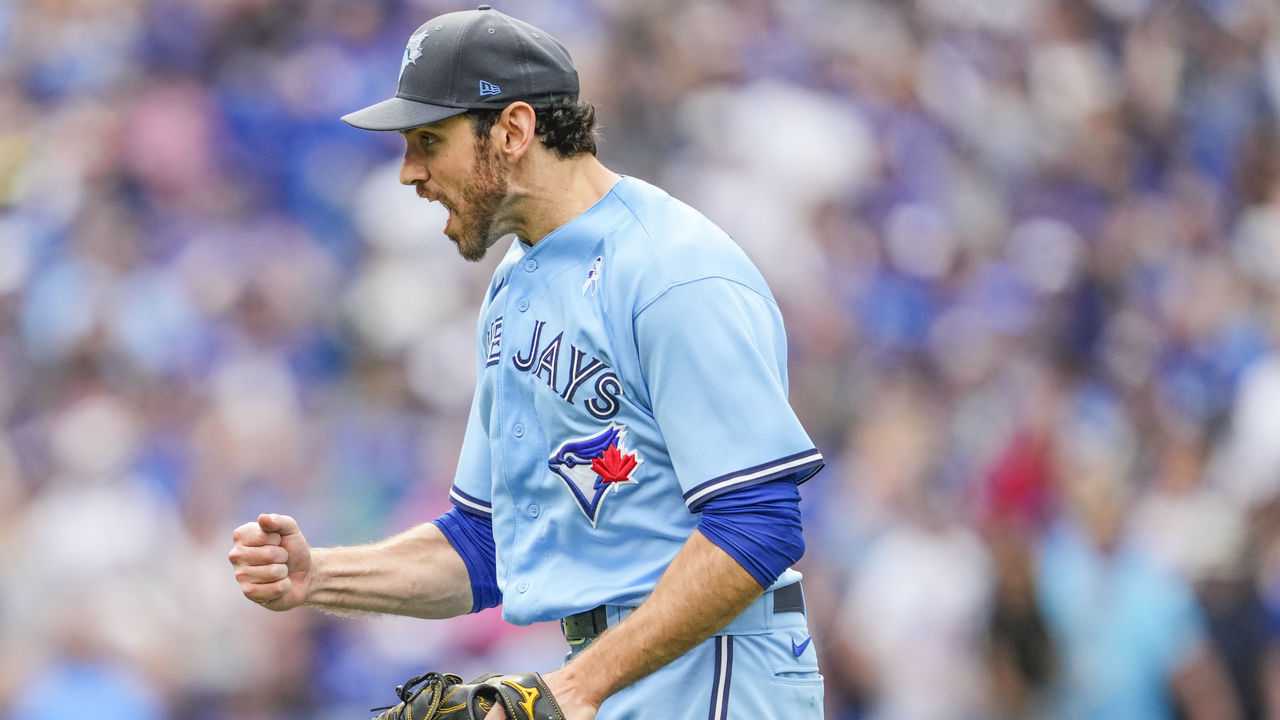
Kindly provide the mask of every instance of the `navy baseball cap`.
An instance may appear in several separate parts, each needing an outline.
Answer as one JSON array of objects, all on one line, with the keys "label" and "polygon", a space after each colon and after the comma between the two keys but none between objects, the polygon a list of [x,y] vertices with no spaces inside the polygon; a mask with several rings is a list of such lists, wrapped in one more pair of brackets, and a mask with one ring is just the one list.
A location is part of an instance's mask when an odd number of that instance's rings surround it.
[{"label": "navy baseball cap", "polygon": [[361,129],[380,131],[399,131],[429,124],[475,109],[501,109],[515,101],[525,101],[536,107],[561,99],[577,100],[579,93],[579,80],[568,51],[552,36],[534,26],[492,9],[489,5],[481,5],[475,10],[447,13],[427,21],[410,36],[402,60],[396,96],[341,117],[344,122]]}]

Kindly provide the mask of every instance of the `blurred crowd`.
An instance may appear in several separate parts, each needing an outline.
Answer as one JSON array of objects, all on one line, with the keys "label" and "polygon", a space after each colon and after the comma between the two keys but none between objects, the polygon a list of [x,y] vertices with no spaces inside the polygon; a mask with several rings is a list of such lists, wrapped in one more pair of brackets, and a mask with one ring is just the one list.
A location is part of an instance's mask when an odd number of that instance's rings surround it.
[{"label": "blurred crowd", "polygon": [[[792,401],[829,464],[803,491],[808,551],[801,564],[832,720],[1280,718],[1280,4],[1259,0],[510,0],[496,7],[552,31],[572,52],[602,123],[601,159],[615,170],[656,182],[726,227],[758,263],[780,300],[790,333]],[[467,266],[441,234],[445,215],[396,184],[400,137],[350,130],[337,117],[391,94],[405,38],[427,17],[470,6],[438,0],[7,0],[0,2],[0,719],[340,720],[390,701],[394,684],[427,667],[470,673],[552,668],[564,653],[557,627],[508,627],[495,610],[447,622],[266,611],[242,598],[226,559],[231,529],[265,511],[293,514],[314,545],[372,541],[444,511],[474,378],[474,319],[495,258]]]}]

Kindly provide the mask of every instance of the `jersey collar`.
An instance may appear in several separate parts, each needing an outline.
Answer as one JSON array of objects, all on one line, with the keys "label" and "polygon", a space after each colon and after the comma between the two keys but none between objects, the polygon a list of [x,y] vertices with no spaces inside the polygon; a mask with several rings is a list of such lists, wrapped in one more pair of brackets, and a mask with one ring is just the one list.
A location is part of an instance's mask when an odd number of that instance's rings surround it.
[{"label": "jersey collar", "polygon": [[567,262],[574,263],[581,262],[583,253],[593,250],[601,239],[617,226],[619,213],[627,211],[619,196],[620,189],[634,180],[623,175],[596,203],[579,215],[545,236],[535,245],[531,246],[519,241],[515,243],[522,251],[521,259],[535,259],[539,264]]}]

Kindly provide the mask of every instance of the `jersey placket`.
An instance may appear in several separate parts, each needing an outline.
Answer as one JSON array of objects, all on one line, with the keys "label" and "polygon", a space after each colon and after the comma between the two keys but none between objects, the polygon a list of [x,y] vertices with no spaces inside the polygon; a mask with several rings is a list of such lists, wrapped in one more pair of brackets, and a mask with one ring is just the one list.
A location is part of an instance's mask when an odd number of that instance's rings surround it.
[{"label": "jersey placket", "polygon": [[[524,343],[531,337],[548,304],[544,301],[550,289],[544,285],[546,273],[539,265],[538,254],[531,250],[514,267],[509,276],[504,314],[504,342],[499,368],[495,399],[498,404],[498,432],[494,433],[500,447],[503,483],[512,503],[506,514],[510,524],[500,531],[509,533],[513,559],[535,557],[542,552],[546,534],[537,532],[533,525],[544,521],[541,497],[546,474],[545,439],[535,404],[536,383],[531,382],[528,373],[515,366],[517,355],[527,350]],[[527,563],[507,563],[507,603],[516,606],[524,604],[521,599],[535,587],[536,578],[531,576],[536,565]],[[502,488],[495,488],[495,495],[500,495]]]}]

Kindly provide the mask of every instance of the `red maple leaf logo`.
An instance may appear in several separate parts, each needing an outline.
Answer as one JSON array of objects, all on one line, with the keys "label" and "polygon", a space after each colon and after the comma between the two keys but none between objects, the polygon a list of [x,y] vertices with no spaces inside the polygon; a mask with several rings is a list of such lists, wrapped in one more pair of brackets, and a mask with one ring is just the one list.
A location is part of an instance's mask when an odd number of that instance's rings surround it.
[{"label": "red maple leaf logo", "polygon": [[635,452],[626,455],[622,455],[616,444],[611,444],[600,457],[593,459],[591,465],[592,470],[598,474],[604,483],[615,483],[629,480],[629,474],[638,465]]}]

